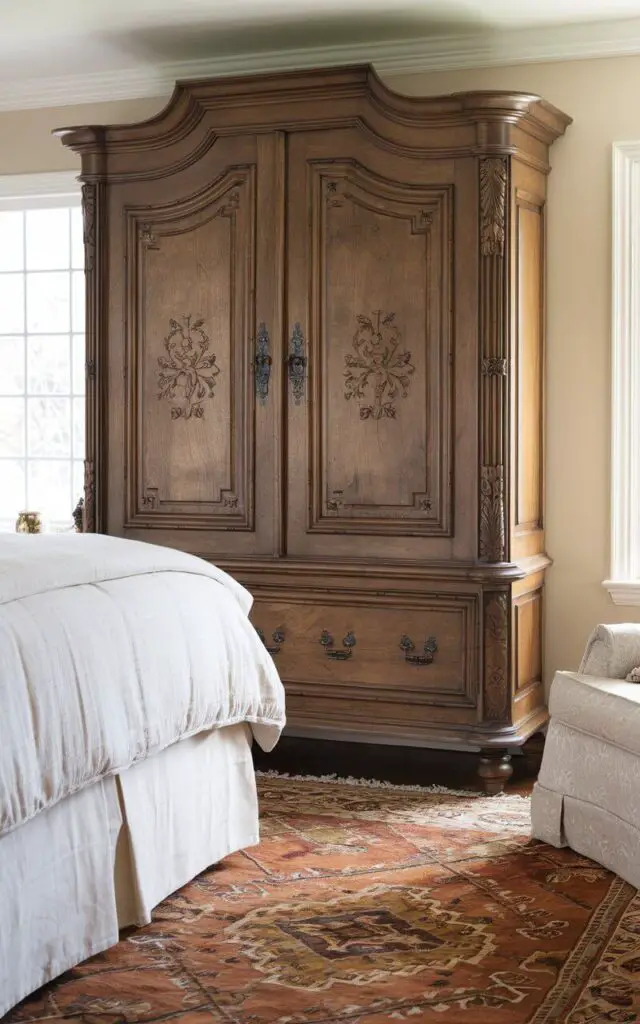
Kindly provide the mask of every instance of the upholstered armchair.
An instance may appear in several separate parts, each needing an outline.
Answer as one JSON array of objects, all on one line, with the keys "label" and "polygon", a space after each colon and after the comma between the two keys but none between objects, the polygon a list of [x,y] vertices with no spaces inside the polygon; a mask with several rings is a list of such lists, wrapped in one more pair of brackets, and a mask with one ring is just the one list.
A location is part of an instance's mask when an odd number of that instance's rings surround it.
[{"label": "upholstered armchair", "polygon": [[640,664],[640,624],[598,625],[590,637],[578,672],[558,671],[553,681],[549,701],[550,721],[540,773],[532,795],[532,832],[534,837],[556,846],[567,846],[611,869],[635,886],[640,888],[640,682],[627,681],[626,677]]}]

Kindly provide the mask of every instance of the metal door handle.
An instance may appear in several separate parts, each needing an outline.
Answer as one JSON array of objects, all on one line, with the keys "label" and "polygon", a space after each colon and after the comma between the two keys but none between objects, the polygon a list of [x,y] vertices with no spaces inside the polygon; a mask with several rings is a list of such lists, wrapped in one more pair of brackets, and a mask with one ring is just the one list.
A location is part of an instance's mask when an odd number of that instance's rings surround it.
[{"label": "metal door handle", "polygon": [[296,405],[300,404],[304,395],[304,387],[307,363],[307,358],[305,354],[305,341],[300,322],[295,322],[290,342],[288,360],[287,358],[288,371],[295,403]]}]

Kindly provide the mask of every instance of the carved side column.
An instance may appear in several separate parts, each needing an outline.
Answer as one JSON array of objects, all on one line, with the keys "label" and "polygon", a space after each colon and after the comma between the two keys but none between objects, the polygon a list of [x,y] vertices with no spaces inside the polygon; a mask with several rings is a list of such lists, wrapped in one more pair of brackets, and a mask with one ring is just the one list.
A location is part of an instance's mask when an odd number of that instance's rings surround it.
[{"label": "carved side column", "polygon": [[509,599],[506,592],[490,592],[483,594],[484,641],[484,699],[483,716],[485,720],[496,722],[504,721],[508,713],[509,693]]},{"label": "carved side column", "polygon": [[507,560],[506,529],[505,469],[507,440],[506,417],[507,408],[506,305],[506,261],[508,160],[502,157],[489,157],[480,159],[480,348],[481,352],[480,379],[480,486],[479,559],[488,562],[501,562]]},{"label": "carved side column", "polygon": [[[506,562],[509,556],[507,530],[508,483],[506,470],[508,458],[507,322],[508,274],[507,246],[509,162],[505,157],[485,157],[479,161],[480,210],[479,327],[480,360],[479,393],[480,422],[479,511],[479,560],[488,563]],[[488,730],[509,724],[511,716],[510,667],[510,595],[508,590],[487,590],[483,595],[483,720]],[[496,793],[501,791],[512,772],[507,749],[490,747],[482,750],[478,770],[486,792]]]},{"label": "carved side column", "polygon": [[[484,637],[483,680],[483,718],[486,725],[503,725],[509,723],[511,701],[509,659],[510,652],[509,635],[510,601],[507,591],[487,592],[483,595],[483,633]],[[513,772],[510,756],[506,747],[490,747],[481,749],[478,767],[478,775],[485,792],[491,795],[501,793]]]},{"label": "carved side column", "polygon": [[101,181],[90,181],[82,185],[83,228],[84,233],[86,314],[85,340],[86,350],[85,376],[86,380],[86,437],[85,444],[83,532],[101,532],[104,528],[103,483],[105,468],[103,458],[104,387],[106,374],[104,334],[106,329],[106,266],[103,223],[106,197],[106,186]]}]

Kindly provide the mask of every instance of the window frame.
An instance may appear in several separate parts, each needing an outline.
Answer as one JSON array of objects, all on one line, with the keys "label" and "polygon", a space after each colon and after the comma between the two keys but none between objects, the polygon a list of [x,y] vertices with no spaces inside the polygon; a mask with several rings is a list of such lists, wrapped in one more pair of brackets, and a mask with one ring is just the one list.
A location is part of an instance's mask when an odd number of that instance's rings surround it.
[{"label": "window frame", "polygon": [[[61,171],[56,172],[25,174],[12,174],[0,176],[0,211],[19,211],[57,207],[82,207],[81,184],[78,179],[79,171]],[[72,455],[70,459],[72,477],[74,460]],[[70,514],[70,529],[72,521]]]},{"label": "window frame", "polygon": [[611,473],[611,529],[610,578],[602,582],[616,605],[640,606],[640,303],[640,141],[613,143],[612,193],[613,220],[612,233]]}]

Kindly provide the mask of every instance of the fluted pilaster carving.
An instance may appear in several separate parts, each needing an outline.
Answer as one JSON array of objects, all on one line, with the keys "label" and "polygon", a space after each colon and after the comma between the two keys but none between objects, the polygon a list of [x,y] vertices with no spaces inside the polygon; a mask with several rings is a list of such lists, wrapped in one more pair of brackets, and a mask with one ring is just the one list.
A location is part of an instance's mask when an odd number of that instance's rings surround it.
[{"label": "fluted pilaster carving", "polygon": [[506,349],[506,299],[505,260],[508,183],[508,160],[502,157],[481,158],[479,168],[480,204],[480,438],[481,451],[480,486],[479,559],[489,562],[506,561],[506,512],[505,493],[507,372],[508,368]]}]

